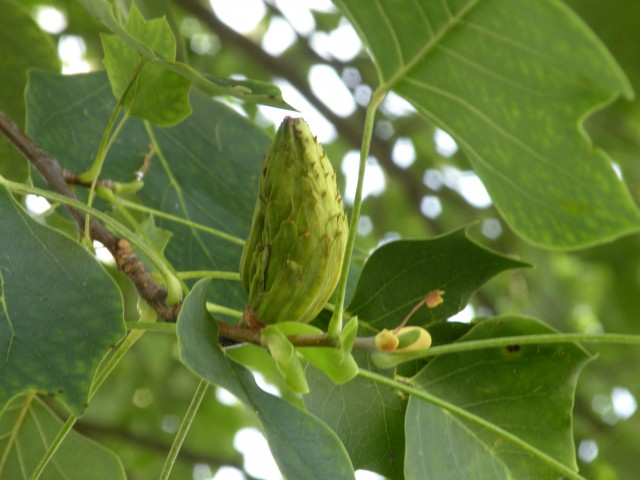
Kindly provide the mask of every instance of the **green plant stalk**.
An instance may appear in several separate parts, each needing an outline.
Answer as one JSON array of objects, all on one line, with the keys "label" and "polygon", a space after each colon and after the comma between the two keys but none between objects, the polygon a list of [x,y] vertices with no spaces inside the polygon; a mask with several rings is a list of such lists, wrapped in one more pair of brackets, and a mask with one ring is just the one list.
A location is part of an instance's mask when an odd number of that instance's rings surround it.
[{"label": "green plant stalk", "polygon": [[188,408],[172,444],[171,448],[165,462],[159,478],[161,480],[167,480],[170,474],[181,447],[184,441],[197,412],[202,401],[205,395],[209,384],[206,380],[201,380],[192,399],[191,403]]},{"label": "green plant stalk", "polygon": [[465,342],[458,342],[445,345],[435,346],[424,352],[424,357],[429,357],[441,355],[482,349],[504,347],[514,345],[537,344],[549,344],[578,342],[591,343],[603,343],[640,345],[640,335],[606,333],[600,334],[576,333],[551,333],[547,334],[502,337],[483,340],[477,340]]},{"label": "green plant stalk", "polygon": [[[88,401],[90,401],[111,372],[128,351],[144,333],[144,330],[131,331],[118,346],[111,357],[109,358],[96,376],[93,383],[88,396]],[[68,418],[55,437],[44,456],[41,459],[29,480],[37,480],[40,476],[55,453],[75,424],[79,418],[73,415]]]},{"label": "green plant stalk", "polygon": [[[95,191],[98,179],[108,151],[113,139],[122,128],[128,117],[126,113],[114,129],[113,128],[120,110],[120,102],[118,102],[111,115],[96,155],[94,162],[89,170],[79,175],[78,178],[87,181],[91,181],[87,202],[87,206],[91,207],[95,196]],[[84,233],[84,238],[88,240],[90,238],[89,234],[90,224],[90,215],[86,213]],[[113,135],[109,137],[113,129]]]},{"label": "green plant stalk", "polygon": [[373,131],[376,111],[386,96],[386,91],[377,89],[373,94],[367,110],[365,121],[360,157],[357,186],[350,220],[349,231],[346,248],[341,271],[334,311],[328,327],[328,334],[330,338],[336,338],[342,330],[344,305],[346,294],[347,282],[349,269],[357,232],[362,202],[362,193],[367,160],[369,152]]},{"label": "green plant stalk", "polygon": [[218,271],[190,271],[188,272],[180,272],[177,274],[178,278],[183,279],[206,278],[210,278],[214,279],[225,280],[240,281],[240,276],[238,272]]},{"label": "green plant stalk", "polygon": [[172,334],[176,334],[176,323],[159,322],[139,321],[132,321],[130,322],[125,322],[126,328],[129,330],[138,330],[153,331]]},{"label": "green plant stalk", "polygon": [[215,313],[224,314],[232,317],[233,318],[238,318],[238,319],[242,318],[242,312],[228,307],[216,304],[212,302],[206,302],[206,308],[209,313]]},{"label": "green plant stalk", "polygon": [[426,392],[395,381],[389,378],[367,370],[360,369],[358,375],[362,377],[423,400],[492,432],[511,442],[542,461],[555,470],[568,478],[576,480],[586,480],[570,468],[549,455],[533,446],[507,431],[496,425],[459,407],[430,394]]},{"label": "green plant stalk", "polygon": [[128,208],[151,214],[157,217],[166,219],[176,223],[185,225],[195,230],[200,230],[214,236],[228,241],[237,245],[244,246],[244,240],[226,233],[201,224],[196,223],[177,216],[166,213],[160,210],[154,209],[122,198],[116,197],[114,201]]}]

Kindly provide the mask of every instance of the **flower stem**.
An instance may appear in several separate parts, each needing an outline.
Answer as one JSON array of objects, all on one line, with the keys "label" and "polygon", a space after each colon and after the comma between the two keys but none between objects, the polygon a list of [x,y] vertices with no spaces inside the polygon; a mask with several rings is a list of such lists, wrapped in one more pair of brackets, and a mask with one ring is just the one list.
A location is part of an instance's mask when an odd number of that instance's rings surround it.
[{"label": "flower stem", "polygon": [[366,115],[361,150],[357,184],[353,207],[350,220],[349,231],[345,254],[342,266],[335,307],[333,314],[328,327],[328,335],[332,338],[336,338],[342,330],[344,304],[346,292],[349,268],[353,252],[362,203],[362,195],[366,165],[373,133],[376,110],[382,102],[386,95],[386,91],[380,90],[376,90],[372,96]]}]

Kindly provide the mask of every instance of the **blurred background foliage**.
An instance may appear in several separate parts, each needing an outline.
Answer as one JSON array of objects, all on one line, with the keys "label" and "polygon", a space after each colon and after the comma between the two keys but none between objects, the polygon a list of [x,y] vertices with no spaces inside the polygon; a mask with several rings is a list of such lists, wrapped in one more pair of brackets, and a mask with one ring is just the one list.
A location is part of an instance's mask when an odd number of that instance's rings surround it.
[{"label": "blurred background foliage", "polygon": [[[616,332],[640,334],[640,237],[636,235],[580,252],[549,252],[530,246],[515,236],[491,205],[469,163],[448,137],[421,117],[399,97],[389,97],[378,114],[367,182],[371,189],[364,203],[355,261],[362,262],[373,248],[391,238],[432,237],[475,221],[470,234],[486,246],[535,264],[535,268],[501,275],[476,294],[460,319],[506,313],[534,315],[563,332]],[[196,0],[135,0],[146,19],[166,15],[179,41],[178,58],[202,71],[223,77],[248,78],[272,82],[282,88],[285,100],[307,118],[335,164],[347,202],[350,197],[366,104],[377,79],[371,62],[346,21],[329,1],[229,0]],[[138,343],[99,392],[77,429],[114,450],[122,458],[130,479],[153,478],[159,470],[198,381],[177,360],[175,337],[149,333]],[[574,425],[581,474],[599,480],[635,478],[640,447],[640,419],[636,411],[640,380],[635,369],[640,360],[640,350],[630,347],[586,346],[599,357],[585,369],[578,384]],[[244,470],[247,478],[270,476],[243,462],[242,432],[257,425],[251,415],[219,389],[210,388],[184,445],[172,478],[210,478],[221,465]],[[53,41],[61,60],[64,74],[102,69],[101,26],[74,0],[21,0]],[[626,0],[572,0],[566,1],[604,41],[629,77],[636,92],[640,92],[640,4]],[[640,201],[640,101],[620,101],[587,119],[585,127],[595,145],[608,151],[636,201]],[[271,134],[285,112],[222,98]],[[252,359],[269,381],[278,384],[278,377],[259,349],[246,348],[237,353]],[[136,312],[133,292],[128,311],[134,321]],[[131,0],[115,0],[127,12]],[[112,272],[124,288],[130,288],[118,272]]]}]

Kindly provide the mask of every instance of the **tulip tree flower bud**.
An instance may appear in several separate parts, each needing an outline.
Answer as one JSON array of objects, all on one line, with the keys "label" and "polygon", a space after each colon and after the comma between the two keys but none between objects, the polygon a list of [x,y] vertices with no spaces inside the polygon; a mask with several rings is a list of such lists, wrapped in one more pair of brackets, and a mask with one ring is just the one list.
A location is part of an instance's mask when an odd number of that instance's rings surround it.
[{"label": "tulip tree flower bud", "polygon": [[337,285],[346,246],[348,225],[336,181],[336,175],[325,152],[302,119],[289,117],[282,122],[264,159],[259,180],[259,194],[254,212],[251,229],[241,257],[240,274],[244,287],[249,295],[249,302],[243,315],[243,320],[250,328],[285,321],[309,322],[319,313]]}]

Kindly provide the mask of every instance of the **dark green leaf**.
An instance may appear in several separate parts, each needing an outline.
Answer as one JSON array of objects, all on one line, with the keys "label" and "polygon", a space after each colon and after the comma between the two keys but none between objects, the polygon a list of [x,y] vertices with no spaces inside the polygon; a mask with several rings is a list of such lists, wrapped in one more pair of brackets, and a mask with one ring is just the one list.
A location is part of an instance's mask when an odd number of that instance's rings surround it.
[{"label": "dark green leaf", "polygon": [[[503,348],[487,349],[440,356],[431,361],[412,381],[412,385],[484,419],[504,429],[571,468],[577,470],[572,429],[572,409],[578,373],[590,358],[588,353],[577,344],[516,345]],[[469,479],[481,472],[495,479],[555,479],[561,476],[531,452],[515,445],[498,434],[415,397],[410,398],[406,416],[407,460],[404,473],[407,479]],[[546,334],[553,332],[551,328],[531,318],[503,316],[482,321],[459,341],[467,341],[517,335]]]},{"label": "dark green leaf", "polygon": [[[157,141],[157,146],[144,179],[145,186],[138,194],[145,205],[221,231],[237,238],[231,241],[214,236],[191,227],[156,218],[158,226],[172,232],[173,236],[164,253],[177,270],[209,270],[238,271],[243,240],[248,234],[257,193],[257,178],[262,158],[269,142],[267,135],[235,112],[198,93],[194,93],[194,112],[187,120],[172,128],[153,127],[147,131],[139,120],[131,119],[125,126],[109,153],[103,171],[104,177],[120,181],[131,181],[142,165],[150,143]],[[27,92],[29,120],[27,131],[43,148],[60,160],[65,168],[79,172],[88,169],[97,150],[102,133],[115,103],[104,73],[74,76],[59,76],[32,71]],[[240,282],[214,282],[214,301],[241,310],[245,307],[247,298]]]},{"label": "dark green leaf", "polygon": [[[16,480],[28,479],[51,444],[62,426],[62,421],[39,399],[33,394],[14,398],[4,409],[0,416],[0,478]],[[39,478],[43,480],[71,479],[114,480],[127,478],[122,465],[116,455],[99,444],[71,430]]]},{"label": "dark green leaf", "polygon": [[331,430],[313,415],[279,398],[266,393],[257,386],[250,372],[230,359],[219,346],[216,323],[207,312],[205,305],[208,280],[202,280],[195,285],[185,300],[178,319],[178,336],[181,360],[197,375],[232,392],[255,413],[262,426],[273,454],[282,472],[287,478],[322,479],[354,479],[353,469],[342,444]]},{"label": "dark green leaf", "polygon": [[499,255],[482,247],[469,239],[463,229],[429,240],[405,240],[388,243],[376,250],[365,264],[352,300],[347,310],[377,328],[395,328],[419,301],[432,291],[437,289],[445,291],[443,304],[433,309],[421,308],[414,314],[409,324],[422,324],[446,319],[464,308],[473,292],[485,282],[499,273],[508,269],[527,267],[525,263]]},{"label": "dark green leaf", "polygon": [[0,314],[0,409],[14,396],[24,391],[36,391],[59,397],[76,416],[84,410],[91,383],[99,363],[106,353],[125,333],[122,315],[122,298],[114,282],[91,256],[78,243],[30,219],[17,205],[3,187],[0,191],[0,217],[3,223],[0,233],[0,275],[2,282],[2,307]]},{"label": "dark green leaf", "polygon": [[[344,444],[356,469],[364,469],[374,471],[392,479],[402,478],[405,445],[404,434],[404,414],[407,403],[406,399],[389,389],[381,387],[358,376],[344,385],[336,385],[320,371],[314,368],[308,368],[307,373],[311,391],[304,398],[306,407],[330,426],[338,435]],[[360,355],[359,360],[366,368],[375,369],[365,357]]]},{"label": "dark green leaf", "polygon": [[608,157],[588,142],[581,127],[584,117],[622,94],[632,98],[633,92],[623,73],[597,37],[561,2],[553,0],[460,0],[445,2],[420,1],[399,3],[391,0],[378,0],[374,3],[337,0],[337,4],[350,19],[375,59],[382,91],[394,91],[408,100],[428,119],[453,135],[472,163],[501,213],[517,233],[534,244],[552,248],[578,248],[609,240],[639,229],[640,215],[623,183],[616,176]]},{"label": "dark green leaf", "polygon": [[[43,33],[24,7],[14,0],[0,0],[0,60],[0,109],[19,125],[23,126],[25,113],[24,98],[27,69],[32,67],[55,71],[59,70],[60,66],[53,42]],[[4,137],[0,137],[0,174],[6,178],[17,180],[25,180],[28,175],[28,165],[26,161]]]}]

